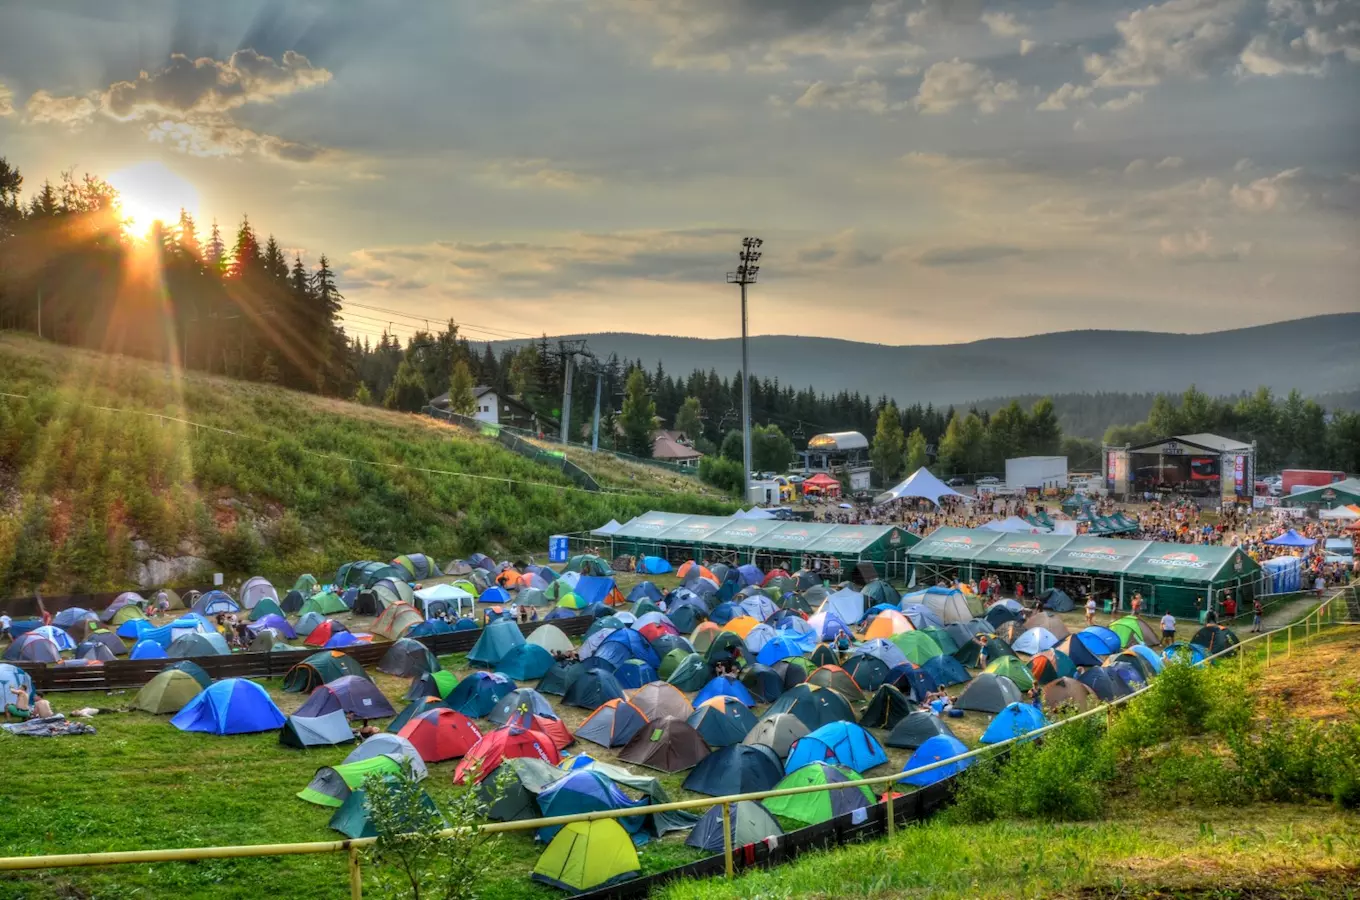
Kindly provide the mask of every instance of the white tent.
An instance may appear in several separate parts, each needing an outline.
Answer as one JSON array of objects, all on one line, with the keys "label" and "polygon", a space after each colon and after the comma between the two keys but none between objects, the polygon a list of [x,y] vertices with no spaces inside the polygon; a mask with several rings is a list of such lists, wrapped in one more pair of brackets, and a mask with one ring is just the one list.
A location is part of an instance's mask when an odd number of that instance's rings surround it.
[{"label": "white tent", "polygon": [[450,603],[472,602],[476,598],[467,591],[446,583],[441,583],[414,592],[414,596],[423,602],[442,601]]},{"label": "white tent", "polygon": [[953,490],[923,467],[898,485],[874,499],[875,506],[900,498],[925,498],[938,505],[941,497],[955,497],[970,501],[974,499]]},{"label": "white tent", "polygon": [[995,520],[983,524],[981,528],[992,531],[1007,533],[1047,533],[1049,529],[1037,526],[1017,516],[1011,516],[1003,520]]},{"label": "white tent", "polygon": [[611,519],[608,523],[596,529],[592,530],[592,535],[603,536],[609,536],[618,532],[623,527],[617,520]]},{"label": "white tent", "polygon": [[865,611],[863,594],[848,588],[844,588],[827,597],[818,608],[817,613],[833,613],[848,625],[853,625],[863,618]]},{"label": "white tent", "polygon": [[772,512],[766,509],[758,507],[754,507],[748,511],[736,514],[735,518],[742,518],[750,520],[769,520],[777,517]]},{"label": "white tent", "polygon": [[1318,514],[1320,519],[1327,520],[1351,520],[1360,519],[1360,514],[1345,506],[1339,506],[1332,509],[1326,509],[1320,510]]}]

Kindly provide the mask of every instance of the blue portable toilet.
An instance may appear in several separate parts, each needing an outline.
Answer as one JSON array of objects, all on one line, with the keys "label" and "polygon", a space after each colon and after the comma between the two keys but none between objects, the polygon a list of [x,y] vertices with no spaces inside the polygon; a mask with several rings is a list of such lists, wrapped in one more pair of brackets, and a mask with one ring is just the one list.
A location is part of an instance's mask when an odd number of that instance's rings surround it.
[{"label": "blue portable toilet", "polygon": [[569,559],[568,537],[564,535],[552,535],[549,539],[549,563],[566,563]]}]

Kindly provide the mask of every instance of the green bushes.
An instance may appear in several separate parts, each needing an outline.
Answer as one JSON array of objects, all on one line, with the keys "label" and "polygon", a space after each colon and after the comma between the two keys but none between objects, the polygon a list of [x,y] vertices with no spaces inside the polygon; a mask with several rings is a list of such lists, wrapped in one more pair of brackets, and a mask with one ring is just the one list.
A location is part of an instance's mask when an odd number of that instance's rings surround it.
[{"label": "green bushes", "polygon": [[701,459],[699,465],[699,476],[702,481],[729,493],[740,495],[744,487],[744,478],[741,464],[720,456],[706,456]]},{"label": "green bushes", "polygon": [[1261,716],[1248,681],[1255,673],[1234,666],[1202,667],[1173,662],[1139,697],[1110,711],[1108,728],[1104,716],[1095,715],[1047,733],[1040,743],[1019,743],[1006,756],[977,763],[961,777],[956,805],[946,814],[955,822],[971,823],[1014,818],[1081,820],[1095,818],[1124,802],[1231,805],[1255,802],[1326,800],[1346,808],[1360,804],[1360,703],[1351,697],[1348,715],[1334,723],[1289,717],[1287,708],[1272,702]]}]

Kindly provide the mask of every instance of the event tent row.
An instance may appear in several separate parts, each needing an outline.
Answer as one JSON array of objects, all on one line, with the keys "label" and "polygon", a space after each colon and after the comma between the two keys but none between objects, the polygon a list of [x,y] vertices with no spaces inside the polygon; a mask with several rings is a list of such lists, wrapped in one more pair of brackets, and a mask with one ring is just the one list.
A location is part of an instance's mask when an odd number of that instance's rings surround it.
[{"label": "event tent row", "polygon": [[908,559],[921,579],[979,579],[985,572],[1018,573],[1033,577],[1037,591],[1053,586],[1057,578],[1084,577],[1091,579],[1100,598],[1112,592],[1126,602],[1136,590],[1149,602],[1151,613],[1168,611],[1188,618],[1197,614],[1196,599],[1220,601],[1230,591],[1241,607],[1263,590],[1261,567],[1238,547],[1191,545],[1083,535],[1007,534],[984,529],[940,528],[909,549]]},{"label": "event tent row", "polygon": [[820,561],[823,568],[847,570],[860,562],[870,562],[883,577],[905,575],[906,551],[920,538],[896,526],[846,525],[749,518],[744,516],[717,517],[652,511],[614,528],[592,532],[596,538],[609,540],[615,554],[663,556],[674,562],[707,556],[744,563],[751,562],[765,569],[780,567],[812,567]]}]

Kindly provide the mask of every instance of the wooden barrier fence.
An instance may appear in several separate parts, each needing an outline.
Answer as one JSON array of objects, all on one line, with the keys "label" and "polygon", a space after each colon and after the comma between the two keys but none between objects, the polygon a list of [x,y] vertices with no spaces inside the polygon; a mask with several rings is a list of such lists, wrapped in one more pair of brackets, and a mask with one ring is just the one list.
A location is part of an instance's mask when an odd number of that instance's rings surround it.
[{"label": "wooden barrier fence", "polygon": [[[37,692],[106,691],[141,687],[178,659],[119,660],[91,666],[61,666],[19,661],[14,663],[30,674]],[[310,648],[303,650],[275,652],[236,653],[229,656],[198,656],[191,658],[215,680],[223,678],[266,678],[281,677],[290,669],[322,648]],[[437,655],[466,652],[474,646],[483,631],[479,629],[415,637]],[[574,617],[520,624],[521,632],[527,636],[543,624],[553,624],[570,637],[583,636],[595,619],[590,616]],[[368,667],[375,666],[392,646],[389,641],[347,646],[340,651]]]}]

